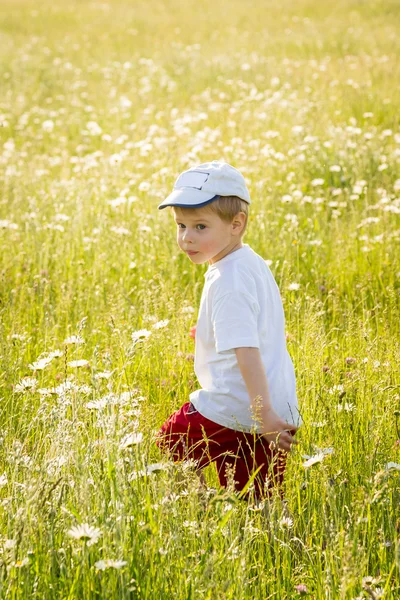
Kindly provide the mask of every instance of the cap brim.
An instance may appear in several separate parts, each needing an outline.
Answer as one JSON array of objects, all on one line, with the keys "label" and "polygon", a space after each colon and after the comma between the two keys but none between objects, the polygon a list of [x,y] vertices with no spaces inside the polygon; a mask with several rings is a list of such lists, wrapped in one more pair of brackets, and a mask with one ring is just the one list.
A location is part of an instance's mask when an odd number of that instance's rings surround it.
[{"label": "cap brim", "polygon": [[219,197],[218,195],[210,195],[210,193],[192,188],[181,188],[173,191],[158,207],[158,209],[162,209],[168,206],[187,207],[187,208],[200,207],[205,205]]}]

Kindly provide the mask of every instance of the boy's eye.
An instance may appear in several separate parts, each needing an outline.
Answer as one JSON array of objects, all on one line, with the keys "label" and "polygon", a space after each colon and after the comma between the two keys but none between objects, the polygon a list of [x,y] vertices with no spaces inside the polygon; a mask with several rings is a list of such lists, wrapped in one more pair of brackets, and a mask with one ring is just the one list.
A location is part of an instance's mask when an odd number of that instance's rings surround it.
[{"label": "boy's eye", "polygon": [[[206,229],[205,228],[207,227],[203,224],[199,224],[195,226],[200,228],[200,230]],[[178,228],[182,229],[185,228],[185,225],[181,223],[178,223]]]}]

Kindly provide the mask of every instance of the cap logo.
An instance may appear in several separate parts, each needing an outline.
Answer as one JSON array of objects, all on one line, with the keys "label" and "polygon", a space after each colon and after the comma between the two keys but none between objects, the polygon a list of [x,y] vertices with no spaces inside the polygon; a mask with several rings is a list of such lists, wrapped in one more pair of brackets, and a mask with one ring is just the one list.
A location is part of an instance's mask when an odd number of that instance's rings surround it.
[{"label": "cap logo", "polygon": [[203,185],[207,181],[209,177],[209,173],[207,173],[196,171],[190,171],[192,172],[187,172],[180,175],[175,184],[175,188],[189,187],[194,188],[201,190]]}]

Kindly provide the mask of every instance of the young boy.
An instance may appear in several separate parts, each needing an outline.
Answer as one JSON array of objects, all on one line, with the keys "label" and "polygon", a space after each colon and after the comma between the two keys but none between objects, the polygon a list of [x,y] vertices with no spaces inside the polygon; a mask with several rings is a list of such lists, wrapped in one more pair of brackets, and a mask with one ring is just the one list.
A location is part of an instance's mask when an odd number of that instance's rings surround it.
[{"label": "young boy", "polygon": [[202,388],[190,394],[190,400],[168,418],[158,433],[157,445],[176,460],[193,459],[204,484],[201,469],[215,460],[221,485],[225,488],[231,481],[237,491],[243,490],[252,474],[260,467],[254,481],[255,498],[270,497],[272,487],[276,485],[280,494],[287,454],[297,442],[293,437],[301,423],[297,402],[294,368],[286,347],[284,315],[279,289],[265,261],[242,241],[247,222],[250,197],[244,178],[240,172],[227,163],[213,161],[189,169],[181,174],[175,182],[174,190],[157,208],[172,207],[177,227],[177,243],[194,264],[208,263],[195,334],[195,373]]}]

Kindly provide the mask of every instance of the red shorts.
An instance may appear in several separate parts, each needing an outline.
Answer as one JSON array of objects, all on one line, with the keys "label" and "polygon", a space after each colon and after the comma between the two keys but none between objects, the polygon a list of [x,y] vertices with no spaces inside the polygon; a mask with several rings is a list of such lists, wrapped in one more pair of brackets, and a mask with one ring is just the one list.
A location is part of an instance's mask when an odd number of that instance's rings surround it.
[{"label": "red shorts", "polygon": [[167,419],[158,433],[156,443],[159,448],[165,451],[176,461],[191,459],[197,461],[196,469],[201,469],[212,462],[216,463],[220,484],[226,488],[230,477],[229,472],[233,474],[234,484],[234,490],[241,491],[245,486],[253,472],[261,467],[254,480],[254,489],[255,495],[258,499],[271,496],[271,490],[275,486],[283,498],[281,486],[286,465],[286,453],[280,450],[271,450],[266,440],[258,434],[241,432],[219,425],[200,414],[191,403],[187,402]]}]

